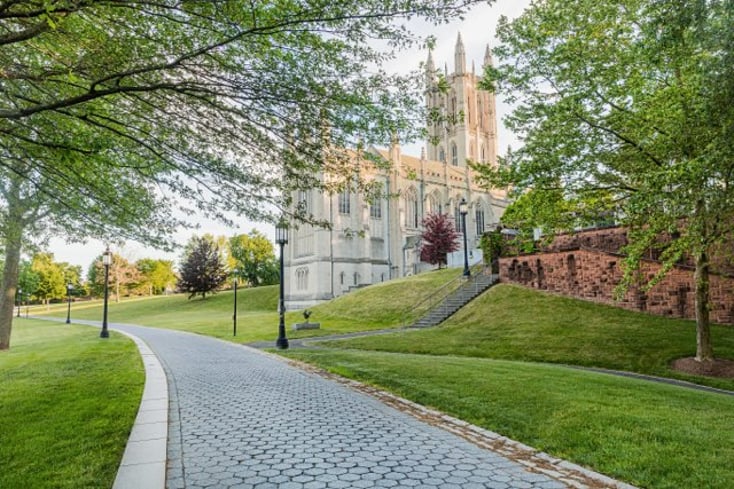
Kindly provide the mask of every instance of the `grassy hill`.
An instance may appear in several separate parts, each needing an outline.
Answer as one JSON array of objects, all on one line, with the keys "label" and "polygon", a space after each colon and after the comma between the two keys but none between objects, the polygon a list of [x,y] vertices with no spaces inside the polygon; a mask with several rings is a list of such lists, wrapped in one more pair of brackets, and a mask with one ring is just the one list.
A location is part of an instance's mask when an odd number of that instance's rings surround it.
[{"label": "grassy hill", "polygon": [[[499,284],[473,301],[437,328],[335,342],[330,342],[330,347],[439,355],[447,355],[567,364],[630,371],[654,375],[680,378],[717,387],[734,390],[734,381],[689,376],[672,371],[668,366],[673,359],[696,355],[695,322],[688,320],[670,319],[540,292],[517,286]],[[734,327],[713,325],[712,332],[715,353],[720,357],[734,359]]]},{"label": "grassy hill", "polygon": [[[580,365],[680,378],[734,391],[734,381],[692,377],[669,370],[669,362],[695,353],[695,325],[694,321],[665,318],[535,291],[516,286],[499,284],[472,302],[439,327],[328,343],[331,347],[405,353],[444,355]],[[190,300],[184,295],[135,299],[109,304],[109,321],[138,324],[189,331],[239,342],[270,340],[277,336],[277,316],[278,286],[270,286],[238,290],[238,337],[232,337],[233,293],[229,291]],[[311,321],[321,322],[321,329],[288,333],[288,337],[297,338],[397,327],[418,318],[412,308],[433,291],[457,277],[461,270],[447,269],[369,286],[313,307]],[[734,327],[713,325],[712,335],[717,356],[734,359]],[[72,318],[102,320],[102,305],[98,303],[72,306]],[[303,320],[299,310],[286,313],[287,326]],[[64,317],[67,309],[57,308],[48,314]]]},{"label": "grassy hill", "polygon": [[[223,291],[203,298],[199,297],[190,300],[182,294],[125,300],[118,303],[109,301],[108,322],[130,323],[165,328],[183,330],[240,342],[245,342],[274,339],[277,335],[278,316],[277,312],[278,286],[238,289],[238,328],[237,337],[233,339],[233,291]],[[329,302],[312,307],[311,322],[321,322],[321,330],[288,331],[288,336],[294,338],[315,336],[400,326],[405,316],[419,302],[437,288],[459,276],[462,270],[445,269],[426,273],[413,277],[377,284],[358,290]],[[92,303],[72,304],[72,319],[102,320],[102,304],[98,301]],[[66,317],[66,307],[59,305],[48,311],[43,308],[32,309],[31,314],[46,314],[58,317]],[[293,323],[304,321],[300,311],[286,312],[286,323],[289,329]],[[416,319],[417,313],[413,312],[406,319]]]},{"label": "grassy hill", "polygon": [[[695,324],[691,321],[662,318],[507,285],[498,285],[471,303],[438,328],[320,343],[328,348],[288,351],[287,355],[382,388],[606,474],[643,487],[666,488],[693,487],[734,488],[734,452],[733,397],[567,368],[559,364],[590,366],[681,378],[734,391],[732,380],[688,377],[667,368],[673,359],[695,353]],[[274,340],[277,332],[277,286],[239,291],[239,336],[232,338],[232,292],[223,292],[202,300],[179,296],[111,303],[110,322],[128,322],[197,332],[233,341]],[[312,321],[322,322],[322,330],[287,334],[290,338],[400,326],[406,314],[428,294],[459,275],[460,270],[443,270],[365,288],[312,308]],[[734,327],[712,326],[716,356],[734,359]],[[74,308],[71,318],[101,319],[101,305]],[[288,325],[303,319],[297,311],[286,314]],[[65,309],[53,313],[65,316]]]}]

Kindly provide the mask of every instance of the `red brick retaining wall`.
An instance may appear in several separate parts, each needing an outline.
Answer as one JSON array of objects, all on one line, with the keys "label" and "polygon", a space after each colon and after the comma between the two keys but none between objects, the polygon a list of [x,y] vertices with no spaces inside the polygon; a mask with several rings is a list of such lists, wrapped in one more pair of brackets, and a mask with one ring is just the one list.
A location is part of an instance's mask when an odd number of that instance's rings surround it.
[{"label": "red brick retaining wall", "polygon": [[[665,278],[645,294],[639,287],[631,287],[620,301],[614,301],[614,290],[623,277],[620,263],[622,256],[608,252],[581,248],[576,248],[500,259],[500,279],[505,282],[512,282],[543,290],[547,290],[566,295],[670,317],[695,318],[693,270],[681,267],[669,271]],[[711,320],[718,323],[734,324],[734,278],[712,274],[710,280]],[[653,277],[661,265],[655,262],[644,262],[641,267],[641,276],[645,282]],[[558,250],[564,248],[559,245],[551,248]]]}]

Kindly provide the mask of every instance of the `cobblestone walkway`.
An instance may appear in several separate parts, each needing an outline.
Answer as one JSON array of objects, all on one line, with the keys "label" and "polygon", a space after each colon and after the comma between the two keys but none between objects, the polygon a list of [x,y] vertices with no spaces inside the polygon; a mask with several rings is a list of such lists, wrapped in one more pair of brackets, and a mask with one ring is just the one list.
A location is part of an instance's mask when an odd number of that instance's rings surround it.
[{"label": "cobblestone walkway", "polygon": [[542,474],[531,473],[521,465],[489,450],[480,448],[453,434],[420,421],[380,402],[374,398],[252,350],[205,337],[165,330],[130,326],[113,325],[144,339],[164,364],[169,382],[170,406],[168,488],[207,488],[298,489],[387,487],[529,489],[551,489],[568,487],[563,483]]}]

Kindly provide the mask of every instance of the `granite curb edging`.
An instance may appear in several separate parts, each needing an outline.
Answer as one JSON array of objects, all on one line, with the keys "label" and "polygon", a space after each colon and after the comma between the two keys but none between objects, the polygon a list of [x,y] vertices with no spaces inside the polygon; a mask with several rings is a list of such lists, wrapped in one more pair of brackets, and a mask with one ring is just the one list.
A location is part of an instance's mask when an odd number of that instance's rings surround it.
[{"label": "granite curb edging", "polygon": [[146,379],[138,413],[132,429],[112,489],[164,489],[166,480],[167,451],[168,441],[168,416],[169,406],[167,378],[159,359],[143,340],[132,334],[116,329],[114,330],[132,339],[138,348],[145,368]]}]

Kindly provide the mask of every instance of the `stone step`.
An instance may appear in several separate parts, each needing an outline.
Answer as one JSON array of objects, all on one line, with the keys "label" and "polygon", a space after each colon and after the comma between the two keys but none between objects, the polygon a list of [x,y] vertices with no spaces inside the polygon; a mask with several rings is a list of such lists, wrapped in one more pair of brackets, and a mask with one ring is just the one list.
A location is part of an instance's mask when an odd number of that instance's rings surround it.
[{"label": "stone step", "polygon": [[447,319],[472,300],[487,290],[497,282],[493,276],[479,275],[481,276],[474,276],[471,281],[465,284],[448,297],[443,300],[444,301],[413,324],[414,327],[429,327],[438,325]]}]

